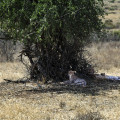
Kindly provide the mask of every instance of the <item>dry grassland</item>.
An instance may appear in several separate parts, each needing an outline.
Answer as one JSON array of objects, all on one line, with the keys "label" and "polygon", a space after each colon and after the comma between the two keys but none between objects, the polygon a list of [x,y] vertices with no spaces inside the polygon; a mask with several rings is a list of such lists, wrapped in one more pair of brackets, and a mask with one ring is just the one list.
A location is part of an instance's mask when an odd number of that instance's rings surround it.
[{"label": "dry grassland", "polygon": [[89,46],[86,48],[90,53],[90,54],[93,59],[93,64],[96,64],[97,68],[96,66],[97,69],[95,69],[99,72],[97,73],[104,73],[104,72],[110,75],[113,75],[120,76],[120,61],[119,63],[120,57],[120,42],[118,41],[112,41],[108,42],[105,42],[93,43]]},{"label": "dry grassland", "polygon": [[100,119],[107,120],[119,120],[120,118],[120,110],[119,112],[120,106],[120,86],[116,84],[111,83],[107,82],[109,83],[98,85],[93,87],[92,85],[86,88],[72,87],[52,86],[51,88],[47,88],[43,90],[38,90],[40,89],[34,90],[35,89],[29,87],[25,87],[21,84],[13,86],[12,84],[6,85],[5,84],[1,86],[2,89],[0,93],[0,120],[51,120],[95,120],[102,120]]},{"label": "dry grassland", "polygon": [[0,82],[2,82],[4,78],[5,79],[15,80],[26,76],[27,72],[25,69],[24,65],[22,63],[18,62],[12,62],[14,63],[8,62],[1,62],[0,65]]},{"label": "dry grassland", "polygon": [[113,1],[115,2],[110,2],[114,0],[104,0],[106,11],[107,15],[105,15],[105,20],[110,19],[114,22],[112,23],[115,24],[118,22],[120,22],[120,1],[118,0]]},{"label": "dry grassland", "polygon": [[[95,120],[119,120],[120,118],[120,83],[115,81],[111,82],[107,81],[103,81],[95,82],[91,81],[91,84],[89,85],[85,88],[78,87],[62,86],[55,84],[47,85],[46,84],[44,89],[34,89],[34,88],[29,85],[31,85],[36,86],[32,84],[34,83],[27,83],[27,85],[21,84],[15,84],[2,82],[0,85],[0,120]],[[119,58],[120,60],[120,52],[119,50],[120,46],[120,42],[107,42],[105,43],[94,43],[90,46],[87,48],[91,54],[95,63],[97,63],[99,71],[114,75],[119,75],[120,67]],[[0,63],[0,81],[4,78],[12,79],[14,80],[20,78],[24,76],[26,72],[24,67],[19,63]]]}]

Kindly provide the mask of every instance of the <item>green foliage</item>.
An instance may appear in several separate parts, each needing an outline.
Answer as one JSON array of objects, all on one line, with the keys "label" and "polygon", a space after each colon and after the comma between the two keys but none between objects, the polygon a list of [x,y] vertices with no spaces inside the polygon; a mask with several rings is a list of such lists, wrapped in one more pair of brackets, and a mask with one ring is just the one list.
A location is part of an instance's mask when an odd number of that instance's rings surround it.
[{"label": "green foliage", "polygon": [[109,10],[113,11],[118,9],[117,5],[116,5],[109,7]]},{"label": "green foliage", "polygon": [[116,1],[114,0],[109,1],[112,3],[113,3]]},{"label": "green foliage", "polygon": [[[1,27],[14,41],[18,40],[24,43],[25,47],[22,53],[27,56],[28,56],[30,61],[32,65],[32,70],[31,74],[39,74],[44,71],[44,75],[54,79],[54,76],[61,76],[63,79],[63,73],[66,74],[65,72],[72,66],[73,69],[77,69],[79,71],[86,67],[86,60],[83,60],[83,49],[86,44],[90,42],[88,38],[91,33],[95,31],[100,31],[102,27],[102,20],[99,18],[104,14],[104,10],[102,8],[103,4],[103,0],[1,0],[0,5],[0,17]],[[35,63],[32,59],[37,57],[39,63],[39,67],[35,67]]]},{"label": "green foliage", "polygon": [[118,36],[120,39],[120,30],[112,32],[114,33],[114,36]]},{"label": "green foliage", "polygon": [[82,0],[67,0],[69,1],[59,0],[54,1],[52,0],[38,0],[38,3],[34,2],[32,2],[29,0],[2,0],[0,3],[0,20],[2,23],[2,28],[8,32],[9,32],[10,36],[21,41],[26,41],[26,39],[30,39],[33,42],[39,41],[43,40],[42,36],[44,33],[45,40],[48,40],[52,42],[52,39],[51,39],[53,35],[57,34],[56,29],[60,29],[64,32],[64,36],[69,38],[74,36],[81,38],[88,36],[90,32],[101,29],[101,19],[99,19],[99,16],[103,15],[103,10],[101,9],[102,3],[103,5],[102,0],[86,0],[88,1]]}]

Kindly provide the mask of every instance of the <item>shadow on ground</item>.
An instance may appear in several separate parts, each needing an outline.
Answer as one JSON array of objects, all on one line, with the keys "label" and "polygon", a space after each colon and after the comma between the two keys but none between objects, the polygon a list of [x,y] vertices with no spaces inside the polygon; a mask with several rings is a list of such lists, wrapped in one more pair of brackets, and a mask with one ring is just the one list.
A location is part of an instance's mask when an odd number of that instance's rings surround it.
[{"label": "shadow on ground", "polygon": [[[17,96],[21,97],[28,96],[33,94],[48,93],[52,93],[61,94],[66,93],[75,94],[92,95],[92,96],[99,95],[100,93],[100,91],[104,94],[105,91],[114,90],[120,90],[120,81],[102,81],[98,82],[92,82],[87,85],[87,87],[73,86],[67,86],[61,85],[58,83],[53,83],[45,85],[45,87],[41,89],[42,88],[39,88],[27,86],[24,84],[18,83],[20,84],[16,83],[12,84],[13,83],[9,83],[3,82],[5,83],[0,83],[0,96],[7,96],[5,95],[13,96]],[[28,82],[27,84],[29,84]]]},{"label": "shadow on ground", "polygon": [[48,87],[44,89],[36,89],[26,90],[27,93],[32,93],[30,92],[35,93],[52,93],[54,92],[58,94],[67,93],[77,94],[92,95],[92,96],[99,95],[99,91],[106,92],[104,91],[115,90],[119,90],[120,88],[120,80],[119,82],[111,81],[105,81],[107,82],[92,83],[88,85],[87,86],[87,87],[74,86],[70,85],[72,86],[65,86],[58,84],[52,84],[51,87]]}]

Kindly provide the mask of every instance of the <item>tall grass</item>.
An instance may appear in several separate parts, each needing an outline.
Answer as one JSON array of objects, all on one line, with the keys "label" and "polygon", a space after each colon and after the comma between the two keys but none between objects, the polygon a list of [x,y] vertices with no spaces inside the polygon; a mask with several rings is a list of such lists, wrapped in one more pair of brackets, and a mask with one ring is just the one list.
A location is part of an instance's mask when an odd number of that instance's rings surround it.
[{"label": "tall grass", "polygon": [[86,48],[90,53],[90,54],[93,59],[93,64],[94,62],[97,66],[97,69],[98,71],[107,72],[110,74],[120,75],[120,61],[119,63],[120,57],[120,41],[111,41],[107,42],[97,42],[97,43],[95,42],[91,44],[91,45]]}]

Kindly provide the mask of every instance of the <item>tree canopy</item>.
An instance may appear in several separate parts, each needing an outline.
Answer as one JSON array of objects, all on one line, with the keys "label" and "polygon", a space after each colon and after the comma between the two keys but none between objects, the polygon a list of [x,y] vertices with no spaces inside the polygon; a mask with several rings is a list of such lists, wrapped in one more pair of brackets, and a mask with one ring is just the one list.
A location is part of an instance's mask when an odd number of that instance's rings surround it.
[{"label": "tree canopy", "polygon": [[81,72],[84,65],[81,65],[82,56],[78,61],[78,56],[80,57],[85,44],[89,42],[88,38],[92,32],[96,31],[100,31],[102,27],[102,22],[101,17],[104,13],[103,6],[103,0],[0,0],[0,23],[1,27],[8,35],[11,38],[15,41],[19,40],[19,41],[23,42],[25,47],[23,52],[25,53],[24,55],[28,56],[32,66],[35,66],[35,62],[33,60],[34,57],[37,57],[39,62],[40,67],[35,68],[35,72],[41,73],[41,71],[44,71],[44,76],[46,76],[54,78],[54,76],[65,76],[64,73],[72,66],[73,69],[76,69]]},{"label": "tree canopy", "polygon": [[1,24],[3,29],[10,33],[11,37],[16,38],[20,40],[25,42],[25,39],[29,38],[34,42],[39,40],[43,40],[42,36],[44,35],[44,40],[51,40],[51,38],[55,33],[56,35],[56,28],[61,29],[63,30],[64,36],[70,38],[75,36],[76,37],[82,38],[89,35],[91,32],[102,29],[101,28],[101,21],[100,16],[104,15],[103,14],[103,9],[101,9],[103,2],[102,0],[51,0],[38,0],[38,3],[33,0],[1,0],[0,5],[0,18]]}]

